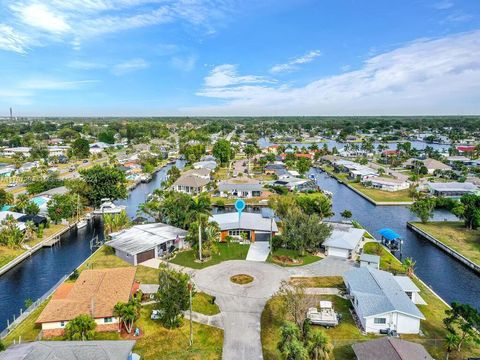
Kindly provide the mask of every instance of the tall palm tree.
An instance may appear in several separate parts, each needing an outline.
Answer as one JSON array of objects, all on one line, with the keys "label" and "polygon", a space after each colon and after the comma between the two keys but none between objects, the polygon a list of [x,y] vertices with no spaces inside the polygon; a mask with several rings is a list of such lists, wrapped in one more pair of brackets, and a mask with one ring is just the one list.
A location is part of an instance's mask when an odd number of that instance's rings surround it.
[{"label": "tall palm tree", "polygon": [[36,235],[36,233],[35,224],[32,222],[34,221],[27,221],[25,224],[24,241],[27,242],[28,242],[35,239]]},{"label": "tall palm tree", "polygon": [[124,209],[120,213],[116,214],[104,214],[103,221],[104,219],[104,229],[105,235],[125,229],[131,226],[131,221]]},{"label": "tall palm tree", "polygon": [[403,267],[407,274],[407,276],[412,277],[414,272],[414,268],[416,263],[411,257],[408,257],[404,259],[402,263]]},{"label": "tall palm tree", "polygon": [[458,335],[449,332],[445,337],[445,341],[444,345],[446,349],[446,360],[448,360],[451,353],[456,349],[457,349],[459,343],[459,339]]},{"label": "tall palm tree", "polygon": [[310,359],[315,360],[325,360],[330,358],[330,354],[332,350],[332,346],[328,337],[323,331],[314,332],[310,335],[309,344],[309,351]]}]

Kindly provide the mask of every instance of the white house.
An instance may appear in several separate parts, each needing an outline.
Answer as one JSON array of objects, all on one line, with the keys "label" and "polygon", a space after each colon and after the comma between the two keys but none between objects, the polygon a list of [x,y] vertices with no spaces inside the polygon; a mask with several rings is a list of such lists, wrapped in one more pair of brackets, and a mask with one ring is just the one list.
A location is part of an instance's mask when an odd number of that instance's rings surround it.
[{"label": "white house", "polygon": [[360,267],[371,267],[375,269],[379,269],[380,260],[380,256],[363,253],[359,256]]},{"label": "white house", "polygon": [[206,191],[206,187],[210,181],[210,170],[204,168],[199,169],[190,170],[181,175],[173,184],[172,187],[175,191],[180,192],[191,194],[197,194]]},{"label": "white house", "polygon": [[475,194],[479,192],[479,188],[475,185],[471,183],[466,182],[462,183],[458,182],[454,182],[438,183],[429,182],[425,184],[425,186],[433,196],[438,196],[454,198],[460,197],[466,194]]},{"label": "white house", "polygon": [[382,177],[375,177],[367,176],[369,177],[364,177],[361,181],[363,185],[380,190],[393,192],[408,189],[410,185],[408,181],[398,179]]},{"label": "white house", "polygon": [[420,294],[420,290],[411,279],[407,276],[394,276],[395,280],[405,293],[412,301],[413,303],[418,304],[425,304],[425,301],[421,298]]},{"label": "white house", "polygon": [[349,224],[331,223],[332,227],[333,227],[331,235],[322,244],[325,250],[325,254],[328,256],[333,256],[348,259],[354,257],[358,252],[361,247],[362,241],[365,233],[365,229],[358,229]]},{"label": "white house", "polygon": [[364,331],[368,333],[378,333],[382,330],[390,330],[395,331],[400,334],[418,334],[420,330],[420,321],[426,319],[408,296],[391,273],[369,267],[352,268],[344,274],[344,280],[350,299]]},{"label": "white house", "polygon": [[261,196],[263,186],[257,181],[240,182],[232,181],[225,181],[218,184],[218,189],[220,197],[226,197],[231,196],[235,197],[250,198],[258,196]]},{"label": "white house", "polygon": [[7,148],[3,149],[3,155],[6,157],[11,157],[17,154],[21,155],[25,157],[29,157],[30,155],[31,148],[29,147],[15,147],[13,148]]}]

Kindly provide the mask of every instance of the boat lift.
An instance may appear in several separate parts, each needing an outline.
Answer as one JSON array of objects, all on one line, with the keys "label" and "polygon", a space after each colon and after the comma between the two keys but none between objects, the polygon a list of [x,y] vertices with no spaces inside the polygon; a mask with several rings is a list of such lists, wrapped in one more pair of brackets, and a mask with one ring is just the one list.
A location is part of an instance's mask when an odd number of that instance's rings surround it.
[{"label": "boat lift", "polygon": [[400,250],[401,255],[402,251],[403,240],[400,235],[391,229],[389,228],[384,228],[378,231],[381,235],[381,242],[391,250],[396,251]]}]

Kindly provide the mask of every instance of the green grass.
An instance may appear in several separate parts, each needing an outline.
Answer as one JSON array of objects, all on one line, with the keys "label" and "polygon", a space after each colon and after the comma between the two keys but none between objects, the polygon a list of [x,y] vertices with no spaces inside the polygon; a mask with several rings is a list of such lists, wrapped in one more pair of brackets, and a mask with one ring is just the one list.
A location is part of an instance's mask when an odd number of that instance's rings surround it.
[{"label": "green grass", "polygon": [[207,315],[214,315],[220,313],[220,310],[217,304],[212,303],[214,297],[208,294],[201,292],[197,292],[193,298],[192,303],[192,309],[193,311]]},{"label": "green grass", "polygon": [[193,347],[189,349],[189,322],[185,318],[181,327],[174,329],[166,329],[160,323],[150,319],[150,314],[153,306],[145,306],[141,312],[141,318],[137,321],[136,325],[140,328],[142,336],[138,339],[133,351],[138,354],[144,359],[206,359],[210,360],[217,359],[221,359],[223,342],[223,330],[201,324],[193,323]]},{"label": "green grass", "polygon": [[412,224],[445,244],[458,252],[475,263],[480,264],[480,230],[470,230],[465,228],[463,222],[429,222],[425,224],[418,222],[412,223]]},{"label": "green grass", "polygon": [[344,287],[344,282],[342,276],[324,276],[322,277],[291,277],[290,281],[292,284],[301,285],[305,287],[320,288],[340,288]]},{"label": "green grass", "polygon": [[218,249],[218,253],[212,254],[211,259],[207,261],[202,263],[195,262],[195,255],[194,250],[189,250],[180,252],[169,262],[182,266],[196,269],[200,269],[205,268],[209,266],[215,265],[224,261],[231,260],[244,260],[248,252],[249,246],[248,244],[230,243],[231,244],[222,243],[217,244]]},{"label": "green grass", "polygon": [[413,202],[412,198],[409,194],[409,190],[407,189],[392,192],[388,191],[379,190],[379,189],[368,188],[360,183],[352,182],[347,183],[352,187],[369,197],[373,200],[377,202]]},{"label": "green grass", "polygon": [[238,274],[230,277],[230,281],[236,284],[243,285],[250,283],[255,279],[251,276],[246,274]]},{"label": "green grass", "polygon": [[399,260],[392,255],[388,250],[379,243],[375,242],[369,242],[364,245],[363,251],[368,254],[380,255],[380,268],[383,270],[396,273],[404,273],[405,271],[402,265]]},{"label": "green grass", "polygon": [[[310,264],[317,261],[321,260],[321,258],[317,256],[306,253],[302,257],[297,250],[293,250],[281,248],[274,251],[272,255],[267,258],[267,262],[274,263],[279,265],[288,267],[295,266],[300,266]],[[295,261],[291,263],[290,259]]]}]

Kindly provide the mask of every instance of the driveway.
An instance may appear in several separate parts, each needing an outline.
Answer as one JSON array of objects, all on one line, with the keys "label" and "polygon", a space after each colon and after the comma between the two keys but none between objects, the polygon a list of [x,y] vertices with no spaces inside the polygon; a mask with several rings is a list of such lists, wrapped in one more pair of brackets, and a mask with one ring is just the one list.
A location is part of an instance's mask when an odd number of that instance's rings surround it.
[{"label": "driveway", "polygon": [[[199,289],[216,297],[216,302],[222,311],[224,331],[223,359],[263,359],[260,335],[260,318],[266,302],[278,289],[282,280],[287,280],[291,274],[285,269],[278,266],[261,262],[255,262],[239,260],[234,260],[221,263],[196,272],[193,279]],[[248,274],[254,278],[252,283],[244,285],[238,285],[231,282],[230,277],[237,274]]]},{"label": "driveway", "polygon": [[269,246],[269,242],[265,241],[258,241],[251,243],[246,259],[248,261],[258,261],[263,262],[267,260],[269,253],[270,248]]},{"label": "driveway", "polygon": [[292,276],[304,276],[308,277],[319,276],[342,276],[345,272],[349,270],[355,266],[355,261],[351,260],[347,260],[340,258],[328,256],[322,260],[313,263],[308,265],[298,267],[294,267],[288,268]]}]

